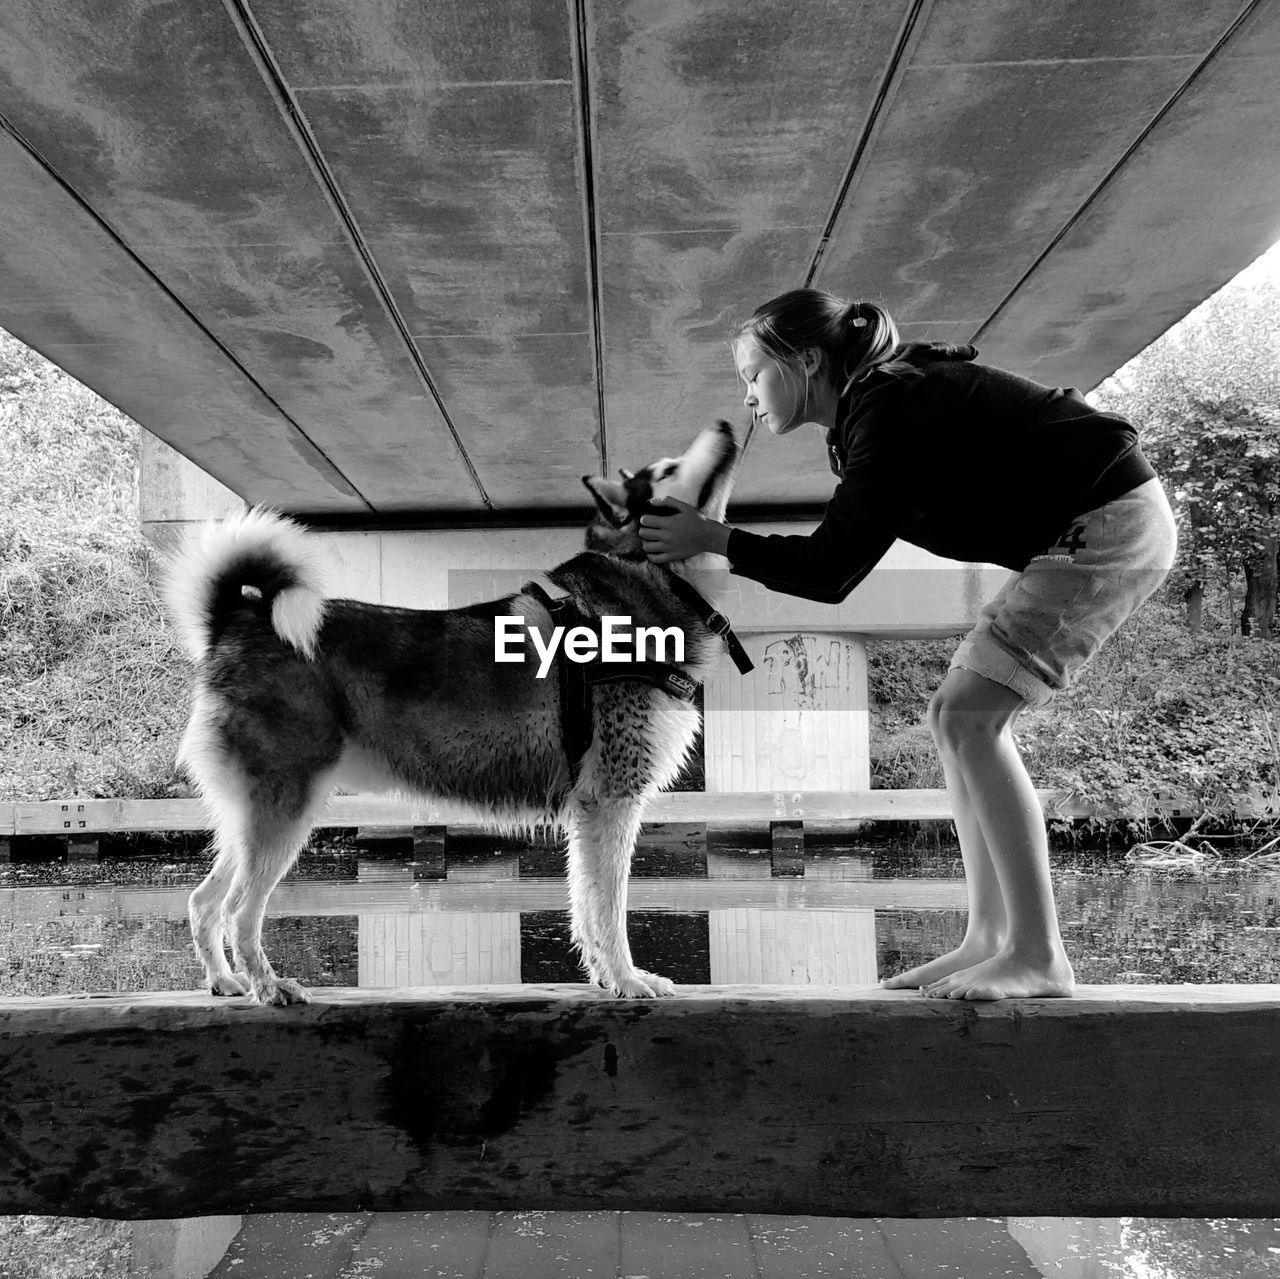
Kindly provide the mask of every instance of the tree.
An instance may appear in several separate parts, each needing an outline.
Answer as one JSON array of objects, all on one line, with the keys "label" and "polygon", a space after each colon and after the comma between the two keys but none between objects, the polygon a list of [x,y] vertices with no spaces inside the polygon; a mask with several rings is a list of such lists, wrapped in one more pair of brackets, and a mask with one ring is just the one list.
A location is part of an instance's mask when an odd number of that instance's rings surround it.
[{"label": "tree", "polygon": [[1244,580],[1245,603],[1241,613],[1241,631],[1269,639],[1276,630],[1277,556],[1280,551],[1280,288],[1272,279],[1244,272],[1166,333],[1099,388],[1095,402],[1131,417],[1142,429],[1144,449],[1164,479],[1178,518],[1181,545],[1175,579],[1183,588],[1189,627],[1199,629],[1206,584]]}]

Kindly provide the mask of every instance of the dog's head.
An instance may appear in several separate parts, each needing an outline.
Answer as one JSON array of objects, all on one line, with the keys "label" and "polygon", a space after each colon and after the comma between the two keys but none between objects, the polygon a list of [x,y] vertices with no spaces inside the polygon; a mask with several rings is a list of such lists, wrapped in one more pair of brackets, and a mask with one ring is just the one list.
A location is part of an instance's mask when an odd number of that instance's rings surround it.
[{"label": "dog's head", "polygon": [[639,522],[642,515],[672,497],[694,506],[713,520],[722,518],[738,450],[730,424],[721,420],[713,427],[702,430],[682,457],[661,459],[634,473],[620,468],[618,481],[605,477],[583,476],[583,482],[595,500],[597,510],[586,532],[587,549],[625,558],[645,558],[639,535]]}]

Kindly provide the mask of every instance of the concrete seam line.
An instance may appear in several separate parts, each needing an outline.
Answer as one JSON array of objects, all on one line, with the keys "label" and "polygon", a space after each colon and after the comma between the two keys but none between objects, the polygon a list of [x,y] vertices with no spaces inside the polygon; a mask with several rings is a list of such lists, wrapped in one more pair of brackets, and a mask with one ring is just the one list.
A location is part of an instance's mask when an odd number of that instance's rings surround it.
[{"label": "concrete seam line", "polygon": [[923,29],[933,0],[914,0],[904,20],[868,115],[860,132],[804,279],[805,287],[811,286],[818,274],[825,251],[834,233],[836,224],[862,173],[862,161],[869,151],[887,116],[888,109],[901,83],[909,54]]},{"label": "concrete seam line", "polygon": [[0,131],[8,135],[32,160],[138,268],[246,380],[322,462],[332,476],[335,487],[356,496],[371,512],[374,508],[326,453],[254,376],[229,347],[222,342],[131,246],[125,236],[92,205],[75,187],[4,114],[0,112]]},{"label": "concrete seam line", "polygon": [[1024,285],[1099,198],[1106,188],[1124,168],[1153,131],[1170,113],[1175,106],[1261,4],[1261,0],[1250,0],[1218,39],[1096,185],[999,303],[971,338],[974,343],[980,341]]},{"label": "concrete seam line", "polygon": [[601,474],[609,474],[607,422],[604,389],[604,345],[602,289],[600,264],[601,248],[601,232],[595,186],[595,147],[587,11],[585,0],[568,0],[574,96],[582,182],[583,226],[587,259],[587,281],[590,310],[590,327],[597,408],[598,446]]},{"label": "concrete seam line", "polygon": [[345,235],[378,300],[401,341],[415,373],[439,411],[470,480],[486,510],[494,508],[436,384],[398,306],[391,289],[326,158],[251,9],[248,0],[222,0],[225,8],[297,147],[303,155]]}]

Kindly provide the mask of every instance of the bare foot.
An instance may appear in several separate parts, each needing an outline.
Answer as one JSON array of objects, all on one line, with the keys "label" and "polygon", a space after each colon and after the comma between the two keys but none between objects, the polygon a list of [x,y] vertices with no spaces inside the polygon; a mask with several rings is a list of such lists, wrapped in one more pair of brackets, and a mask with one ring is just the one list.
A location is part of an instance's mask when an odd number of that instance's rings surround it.
[{"label": "bare foot", "polygon": [[995,955],[1001,946],[999,942],[984,943],[967,939],[958,948],[933,960],[902,973],[882,979],[880,985],[888,989],[900,989],[921,987],[972,966]]},{"label": "bare foot", "polygon": [[994,1000],[1017,997],[1070,997],[1074,988],[1074,974],[1064,952],[1044,962],[1032,963],[1009,952],[1003,951],[974,965],[938,979],[921,990],[925,997],[972,1000]]}]

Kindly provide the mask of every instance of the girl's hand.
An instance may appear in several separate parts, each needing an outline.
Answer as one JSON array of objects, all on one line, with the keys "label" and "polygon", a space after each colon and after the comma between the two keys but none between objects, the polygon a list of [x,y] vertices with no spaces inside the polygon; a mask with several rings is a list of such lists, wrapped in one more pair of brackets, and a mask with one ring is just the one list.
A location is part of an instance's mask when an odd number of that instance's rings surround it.
[{"label": "girl's hand", "polygon": [[725,525],[706,518],[694,507],[676,499],[662,499],[661,504],[675,509],[675,514],[667,516],[648,514],[641,517],[640,537],[648,560],[653,563],[660,564],[683,560],[703,552],[725,553],[730,529]]}]

